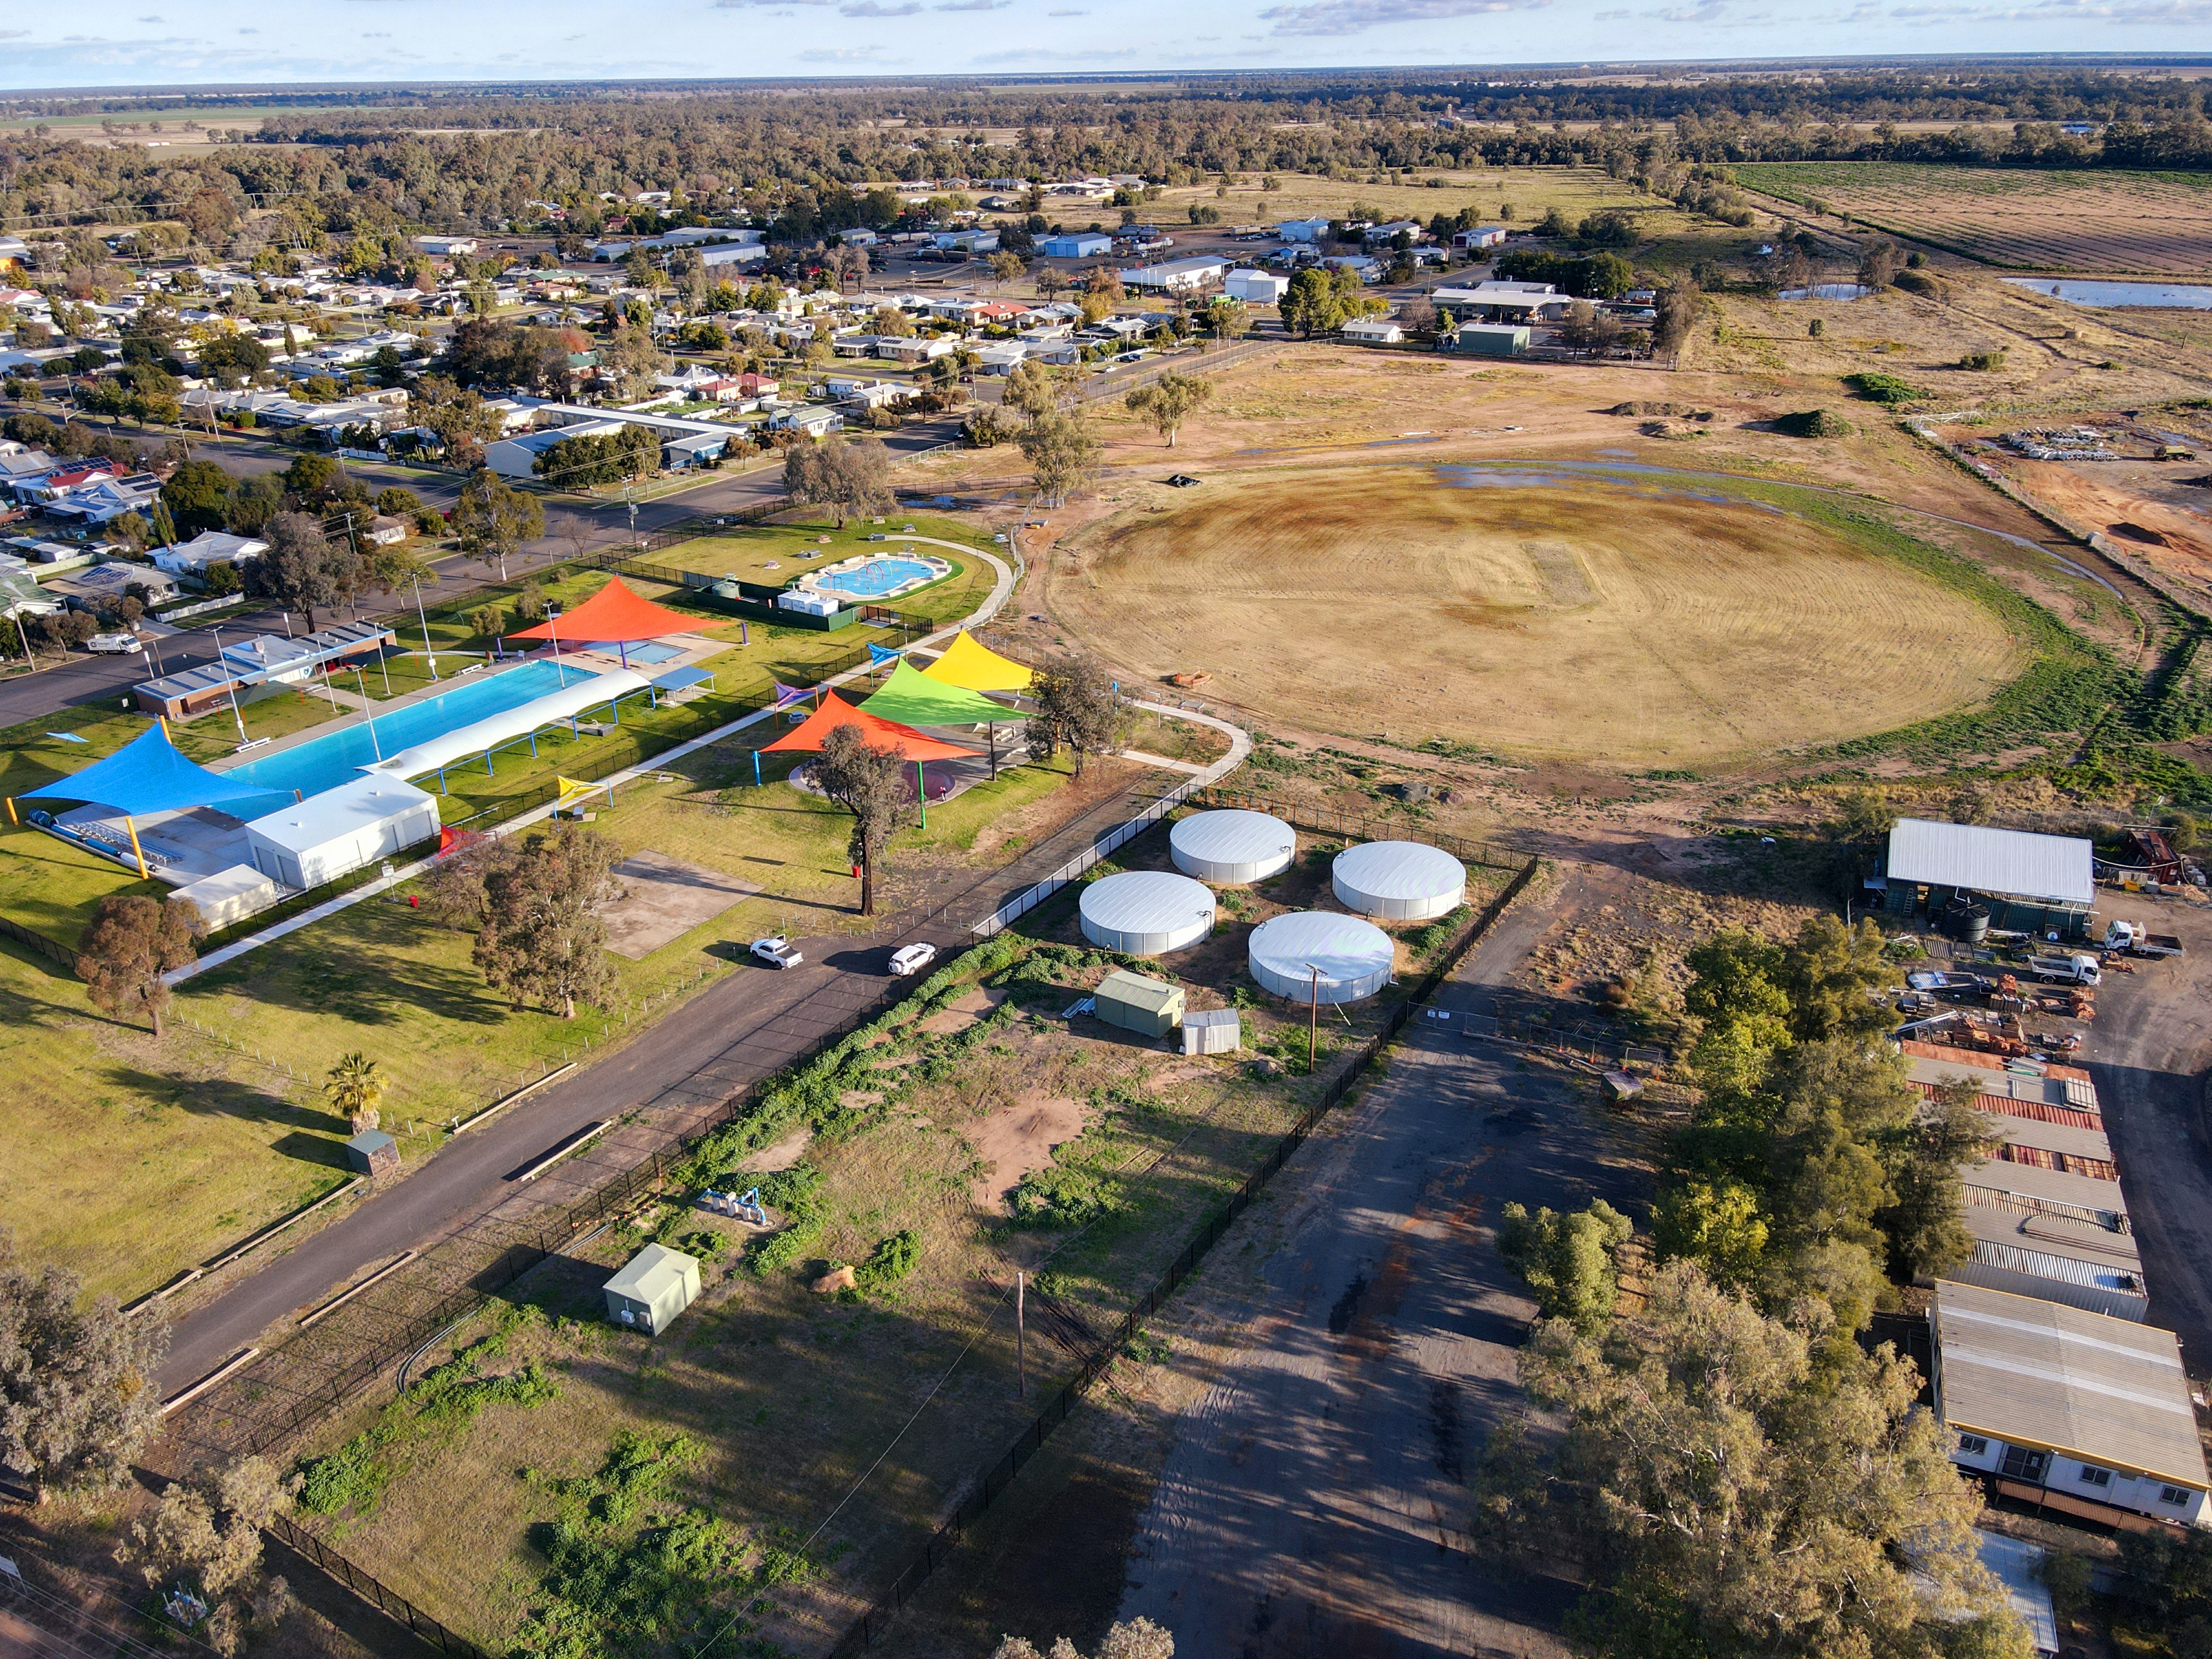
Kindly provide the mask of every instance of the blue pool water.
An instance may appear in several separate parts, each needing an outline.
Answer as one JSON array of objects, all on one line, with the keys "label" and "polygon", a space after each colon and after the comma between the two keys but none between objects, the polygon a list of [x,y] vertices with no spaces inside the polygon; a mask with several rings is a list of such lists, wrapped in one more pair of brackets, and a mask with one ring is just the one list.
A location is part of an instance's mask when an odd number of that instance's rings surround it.
[{"label": "blue pool water", "polygon": [[652,665],[667,661],[683,654],[684,647],[654,641],[629,643],[625,646],[611,641],[592,642],[582,648],[611,656],[623,658],[633,666],[641,664]]},{"label": "blue pool water", "polygon": [[890,557],[876,559],[849,570],[823,575],[816,584],[819,589],[861,599],[878,599],[905,583],[934,579],[934,568],[918,560]]},{"label": "blue pool water", "polygon": [[351,781],[381,755],[386,757],[492,715],[517,708],[561,689],[596,677],[585,671],[547,660],[529,663],[407,706],[375,714],[374,743],[368,725],[356,714],[338,730],[284,751],[228,769],[224,775],[309,797]]}]

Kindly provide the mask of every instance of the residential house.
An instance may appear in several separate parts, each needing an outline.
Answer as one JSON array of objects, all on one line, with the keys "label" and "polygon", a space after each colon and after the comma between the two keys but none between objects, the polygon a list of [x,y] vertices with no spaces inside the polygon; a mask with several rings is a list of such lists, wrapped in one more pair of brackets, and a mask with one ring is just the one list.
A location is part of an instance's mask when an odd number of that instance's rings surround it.
[{"label": "residential house", "polygon": [[1423,240],[1427,234],[1419,222],[1413,220],[1396,220],[1368,227],[1362,234],[1362,240],[1370,246],[1389,243],[1401,234],[1409,236],[1414,243]]},{"label": "residential house", "polygon": [[1453,233],[1450,244],[1455,251],[1470,252],[1502,246],[1506,240],[1508,233],[1505,227],[1498,224],[1470,228]]},{"label": "residential house", "polygon": [[400,518],[379,514],[372,517],[361,538],[372,545],[381,546],[393,545],[405,540],[410,532],[410,527],[407,521]]},{"label": "residential house", "polygon": [[1955,1438],[1950,1458],[1961,1468],[1981,1476],[1993,1493],[2109,1527],[2139,1531],[2208,1524],[2208,1475],[2189,1379],[2176,1337],[2167,1331],[2050,1302],[1947,1280],[1937,1283],[1929,1316],[1935,1410]]},{"label": "residential house", "polygon": [[208,530],[189,540],[155,550],[151,555],[155,566],[173,576],[195,580],[204,579],[210,565],[218,562],[244,564],[268,552],[270,544],[261,539]]},{"label": "residential house", "polygon": [[149,605],[175,597],[179,587],[176,577],[157,568],[119,560],[107,560],[51,580],[46,586],[46,591],[64,599],[71,609],[99,611],[129,595],[129,589],[137,586],[142,602]]},{"label": "residential house", "polygon": [[160,480],[150,474],[136,474],[120,477],[104,477],[76,488],[42,506],[46,516],[59,522],[88,527],[106,525],[131,514],[150,515],[151,508],[160,492]]},{"label": "residential house", "polygon": [[1002,376],[1011,374],[1013,368],[1033,354],[1030,347],[1017,342],[997,342],[981,344],[975,349],[977,374]]},{"label": "residential house", "polygon": [[18,501],[41,507],[58,501],[72,490],[100,480],[120,477],[123,470],[118,464],[102,458],[62,462],[42,472],[31,473],[12,478],[9,484]]},{"label": "residential house", "polygon": [[[1463,320],[1526,322],[1556,319],[1565,315],[1573,298],[1559,293],[1553,284],[1529,282],[1485,280],[1470,286],[1444,285],[1432,291],[1431,297],[1437,305],[1449,307]],[[1464,314],[1463,307],[1480,314],[1474,316]]]},{"label": "residential house", "polygon": [[1352,271],[1363,283],[1371,283],[1380,281],[1386,271],[1381,261],[1370,256],[1360,255],[1325,256],[1320,263],[1327,268]]},{"label": "residential house", "polygon": [[842,429],[844,424],[843,416],[834,410],[817,405],[795,407],[779,410],[770,416],[768,424],[772,430],[797,432],[818,440],[831,432]]},{"label": "residential house", "polygon": [[412,245],[421,252],[432,257],[447,257],[458,255],[473,255],[477,252],[478,243],[475,238],[462,236],[423,235],[412,238]]},{"label": "residential house", "polygon": [[1405,338],[1403,327],[1396,322],[1385,318],[1358,319],[1345,324],[1340,331],[1340,337],[1348,343],[1369,345],[1394,345],[1402,343]]},{"label": "residential house", "polygon": [[971,325],[982,326],[1000,325],[1009,326],[1015,325],[1030,314],[1032,307],[1019,302],[1006,300],[995,300],[981,304],[970,314]]}]

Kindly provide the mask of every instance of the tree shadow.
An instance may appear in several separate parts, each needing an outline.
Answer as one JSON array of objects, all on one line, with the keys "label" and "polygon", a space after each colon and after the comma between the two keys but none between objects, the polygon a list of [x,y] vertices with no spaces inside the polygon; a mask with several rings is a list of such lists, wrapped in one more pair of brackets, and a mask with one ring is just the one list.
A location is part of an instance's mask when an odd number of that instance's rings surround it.
[{"label": "tree shadow", "polygon": [[[282,1123],[300,1132],[299,1139],[327,1147],[331,1143],[314,1138],[312,1131],[343,1137],[351,1132],[346,1120],[319,1108],[299,1106],[254,1085],[226,1079],[192,1079],[123,1064],[110,1064],[103,1073],[109,1084],[143,1099],[173,1098],[194,1115],[228,1117],[252,1122]],[[331,1162],[331,1157],[319,1156],[312,1161]],[[308,1156],[296,1148],[287,1155]]]}]

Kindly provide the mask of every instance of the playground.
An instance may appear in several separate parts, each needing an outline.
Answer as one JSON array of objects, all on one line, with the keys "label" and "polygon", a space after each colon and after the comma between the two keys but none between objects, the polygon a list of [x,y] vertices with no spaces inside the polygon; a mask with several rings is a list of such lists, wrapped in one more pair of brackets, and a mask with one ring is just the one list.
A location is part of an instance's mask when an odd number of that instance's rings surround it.
[{"label": "playground", "polygon": [[1219,474],[1195,500],[1152,485],[1127,490],[1122,510],[1063,539],[1053,563],[1052,602],[1073,636],[1151,678],[1206,672],[1213,695],[1323,732],[1418,744],[1435,739],[1527,757],[1568,757],[1608,767],[1682,766],[1859,737],[1986,701],[2025,665],[2027,654],[2001,620],[1968,595],[1874,545],[1826,503],[1782,486],[1729,484],[1613,463],[1422,465],[1401,461]]}]

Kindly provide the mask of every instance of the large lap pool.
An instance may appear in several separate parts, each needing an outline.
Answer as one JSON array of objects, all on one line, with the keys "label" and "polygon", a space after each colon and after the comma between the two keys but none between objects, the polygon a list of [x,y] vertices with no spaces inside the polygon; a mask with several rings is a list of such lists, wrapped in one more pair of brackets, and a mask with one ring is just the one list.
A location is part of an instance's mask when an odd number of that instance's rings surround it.
[{"label": "large lap pool", "polygon": [[939,580],[951,574],[952,567],[946,559],[920,556],[856,556],[803,576],[793,586],[803,590],[823,592],[854,602],[879,600],[900,595]]},{"label": "large lap pool", "polygon": [[471,681],[434,697],[374,714],[374,741],[368,724],[356,716],[343,727],[287,750],[229,769],[224,775],[309,797],[356,779],[363,767],[414,746],[498,714],[514,709],[555,691],[596,678],[586,671],[547,660],[527,663],[490,677]]}]

